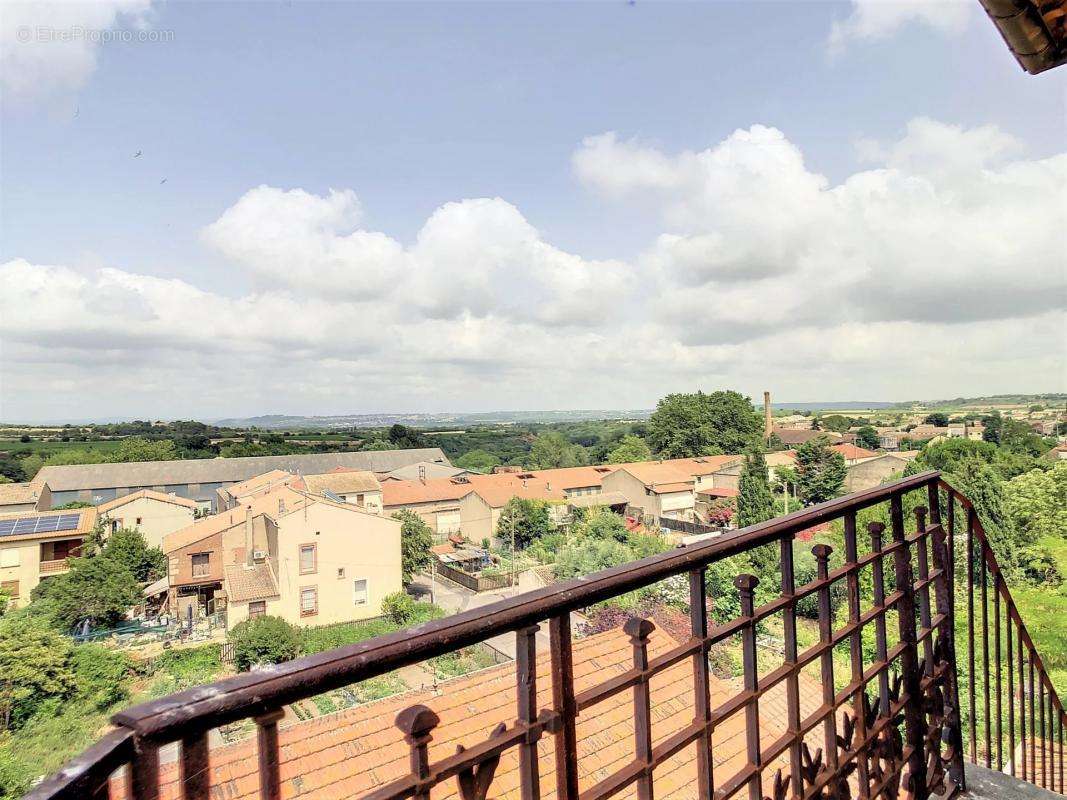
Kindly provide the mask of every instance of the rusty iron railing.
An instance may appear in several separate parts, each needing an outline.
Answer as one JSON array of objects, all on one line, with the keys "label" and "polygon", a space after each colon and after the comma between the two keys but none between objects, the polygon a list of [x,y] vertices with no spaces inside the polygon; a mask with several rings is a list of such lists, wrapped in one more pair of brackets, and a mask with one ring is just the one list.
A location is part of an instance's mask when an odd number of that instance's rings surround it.
[{"label": "rusty iron railing", "polygon": [[[369,791],[344,795],[371,800],[423,799],[456,789],[463,800],[492,797],[494,773],[504,757],[517,761],[518,798],[532,800],[549,795],[570,800],[597,800],[635,794],[641,800],[654,800],[658,778],[671,776],[671,758],[684,752],[693,755],[695,777],[685,796],[716,800],[747,796],[748,800],[914,798],[955,794],[964,788],[964,752],[956,664],[952,528],[958,495],[949,491],[947,526],[941,524],[942,489],[937,472],[929,471],[754,525],[733,535],[668,552],[329,652],[313,655],[129,708],[112,718],[118,729],[30,792],[31,799],[213,797],[222,779],[207,742],[210,729],[241,720],[255,720],[255,796],[267,800],[299,795],[299,776],[284,776],[278,726],[287,704],[377,676],[504,634],[515,635],[514,708],[486,738],[463,742],[454,755],[431,755],[430,743],[441,719],[428,705],[412,704],[396,716],[409,766],[398,775],[390,773]],[[576,676],[571,613],[676,576],[688,581],[689,633],[663,652],[650,651],[653,621],[635,617],[625,624],[633,664],[612,675]],[[632,754],[611,769],[586,770],[581,759],[577,729],[613,698],[632,702]],[[741,614],[726,621],[709,618],[709,607],[725,599],[707,594],[707,572],[722,560],[770,546],[778,548],[781,583],[757,597],[757,578],[743,573],[734,582]],[[691,720],[666,736],[657,736],[650,687],[674,666],[691,663]],[[797,587],[794,549],[799,533],[841,519],[845,546],[836,556],[826,544],[815,545],[816,578]],[[720,703],[712,700],[709,652],[726,641],[740,641],[741,681],[737,691]],[[743,765],[731,772],[715,766],[716,732],[738,718],[744,723]],[[781,620],[784,645],[780,666],[761,674],[756,631],[773,620]],[[773,742],[760,737],[761,701],[784,689],[787,725]],[[798,603],[817,605],[818,640],[803,648],[798,640]],[[1001,581],[997,588],[1028,651],[1028,664],[1043,676],[1042,665]],[[177,780],[163,786],[159,753],[179,742]],[[546,621],[550,635],[550,669],[538,671],[537,632]],[[817,671],[822,696],[801,698],[801,673]],[[1043,708],[1062,712],[1048,682],[1038,704]],[[860,519],[887,503],[889,525]],[[834,650],[848,651],[848,670],[835,676]],[[905,500],[921,494],[914,523],[905,520]],[[835,600],[843,588],[847,619],[836,620]],[[538,683],[551,682],[549,701],[539,708]],[[540,764],[540,750],[554,753],[554,770]],[[979,524],[972,520],[967,529],[986,548]]]},{"label": "rusty iron railing", "polygon": [[[955,545],[950,552],[955,560],[957,550],[965,586],[965,601],[967,700],[966,726],[969,740],[968,758],[973,763],[1010,774],[1041,787],[1067,795],[1064,773],[1065,726],[1067,714],[1015,603],[981,521],[970,500],[941,480],[945,498],[947,533]],[[962,535],[957,535],[957,505],[962,513]]]}]

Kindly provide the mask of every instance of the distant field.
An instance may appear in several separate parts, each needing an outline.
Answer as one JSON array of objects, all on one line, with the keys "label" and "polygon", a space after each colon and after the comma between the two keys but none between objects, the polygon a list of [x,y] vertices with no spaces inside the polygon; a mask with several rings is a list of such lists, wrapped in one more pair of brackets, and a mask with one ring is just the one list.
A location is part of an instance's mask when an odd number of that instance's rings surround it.
[{"label": "distant field", "polygon": [[68,442],[52,441],[35,441],[25,443],[15,440],[0,440],[0,450],[15,453],[23,453],[27,451],[39,454],[44,457],[65,450],[81,450],[104,453],[114,451],[121,444],[120,440],[92,441],[87,442],[73,441]]}]

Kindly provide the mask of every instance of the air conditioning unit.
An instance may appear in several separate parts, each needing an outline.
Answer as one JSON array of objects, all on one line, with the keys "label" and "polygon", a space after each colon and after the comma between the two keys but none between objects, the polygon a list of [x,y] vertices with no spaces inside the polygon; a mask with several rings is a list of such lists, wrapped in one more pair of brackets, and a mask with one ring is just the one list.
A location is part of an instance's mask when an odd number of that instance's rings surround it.
[{"label": "air conditioning unit", "polygon": [[266,560],[267,556],[268,555],[266,551],[258,550],[254,550],[252,556],[254,561],[258,562]]}]

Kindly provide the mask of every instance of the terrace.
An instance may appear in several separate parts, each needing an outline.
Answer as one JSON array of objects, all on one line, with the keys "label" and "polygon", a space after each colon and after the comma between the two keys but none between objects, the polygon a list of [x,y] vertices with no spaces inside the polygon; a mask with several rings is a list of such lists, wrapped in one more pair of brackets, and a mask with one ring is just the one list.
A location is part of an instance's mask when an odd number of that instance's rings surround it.
[{"label": "terrace", "polygon": [[[967,791],[966,760],[1054,791],[1064,792],[1064,710],[1004,581],[971,502],[943,483],[938,472],[925,472],[707,541],[333,651],[313,655],[129,708],[113,718],[116,729],[30,793],[32,800],[68,798],[365,798],[371,800],[438,797],[603,800],[611,797],[776,800],[951,796]],[[280,725],[287,704],[393,672],[503,634],[515,636],[517,660],[461,679],[300,724]],[[668,632],[646,618],[632,617],[619,629],[582,637],[571,618],[595,603],[665,581],[688,586],[688,629]],[[761,587],[754,575],[736,575],[733,597],[708,596],[706,577],[726,559],[766,545],[778,548],[781,582]],[[843,553],[815,544],[816,579],[797,587],[794,560],[797,535],[838,519],[844,530]],[[742,653],[737,679],[718,678],[708,657],[729,641]],[[814,599],[818,610],[818,641],[805,647],[798,639],[798,604]],[[256,736],[236,744],[215,744],[213,729],[251,719]],[[782,648],[770,660],[760,646],[761,631],[773,622],[783,634]],[[869,519],[885,508],[889,525]],[[739,608],[730,619],[710,611]],[[841,614],[833,599],[844,595]]]}]

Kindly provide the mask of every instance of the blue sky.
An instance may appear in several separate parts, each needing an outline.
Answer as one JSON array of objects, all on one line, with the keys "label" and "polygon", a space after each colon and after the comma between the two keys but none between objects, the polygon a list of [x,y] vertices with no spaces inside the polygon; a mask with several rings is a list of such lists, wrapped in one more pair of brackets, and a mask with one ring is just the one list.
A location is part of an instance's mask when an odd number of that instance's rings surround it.
[{"label": "blue sky", "polygon": [[[728,385],[753,393],[770,387],[781,400],[878,399],[1064,388],[1063,318],[1046,299],[1063,299],[1062,235],[999,249],[1043,218],[1022,221],[1024,193],[1053,206],[1064,200],[1054,181],[1030,178],[1064,170],[1064,70],[1027,77],[976,4],[808,3],[155,3],[121,0],[92,7],[5,5],[1,263],[17,292],[8,292],[0,418],[102,415],[160,416],[645,405],[667,390]],[[157,35],[165,41],[19,43],[18,31],[80,27]],[[859,248],[894,249],[913,236],[917,263],[938,252],[945,274],[928,285],[930,265],[900,272]],[[923,341],[948,341],[960,360],[987,359],[991,370],[947,370],[924,356]],[[926,181],[927,227],[887,216],[912,213],[916,181]],[[857,366],[896,346],[903,351],[873,378],[857,379]],[[969,234],[1000,218],[1006,227],[996,246],[977,246]],[[1034,290],[1015,296],[998,285],[1007,264]],[[857,242],[843,242],[862,220],[885,214],[885,225]],[[792,154],[785,164],[754,164],[743,149]],[[625,380],[613,366],[622,359],[655,381]],[[755,125],[776,132],[745,143],[730,137]],[[662,237],[681,237],[700,251],[695,262]],[[912,307],[904,312],[860,300],[874,295]],[[48,285],[67,286],[69,310],[49,296]],[[432,245],[418,242],[431,218],[438,219]],[[967,287],[973,280],[996,291],[990,298]],[[800,218],[821,203],[827,217]],[[288,380],[268,377],[284,362]],[[186,292],[194,310],[173,305]],[[480,197],[500,205],[462,206]],[[872,194],[862,183],[888,180]]]}]

